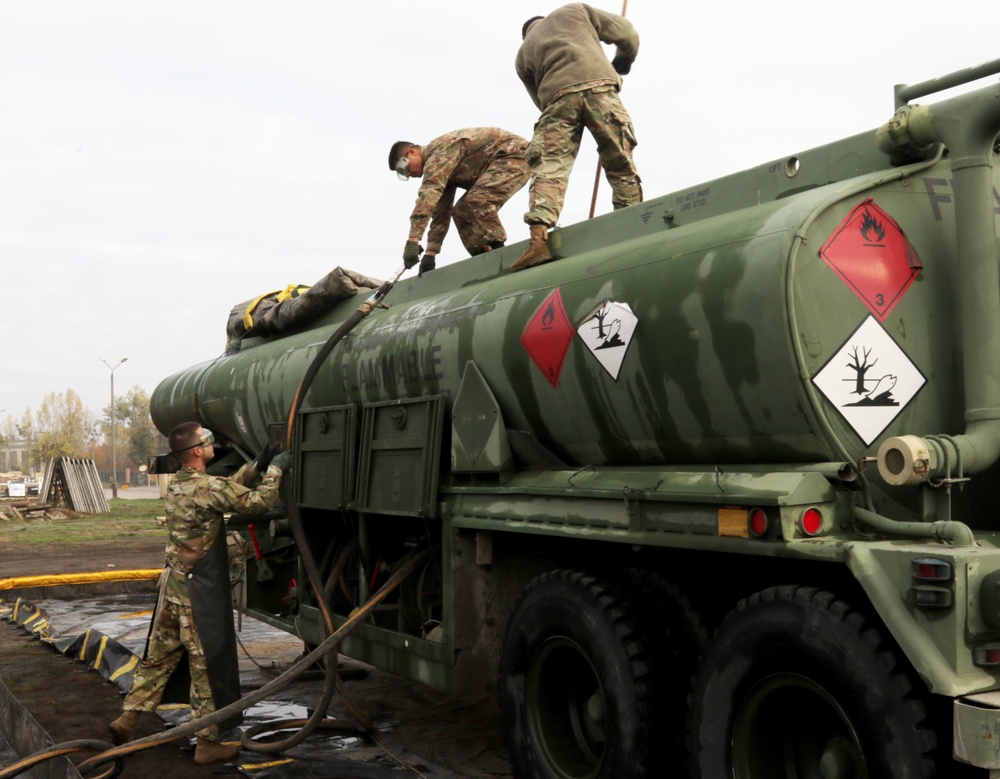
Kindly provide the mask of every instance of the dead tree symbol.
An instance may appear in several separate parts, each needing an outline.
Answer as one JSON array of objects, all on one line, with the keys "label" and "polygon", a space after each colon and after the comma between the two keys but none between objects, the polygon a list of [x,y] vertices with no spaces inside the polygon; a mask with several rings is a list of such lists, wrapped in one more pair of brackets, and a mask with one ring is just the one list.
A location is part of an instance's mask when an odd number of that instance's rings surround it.
[{"label": "dead tree symbol", "polygon": [[847,367],[856,372],[856,379],[855,388],[852,394],[865,394],[864,376],[877,362],[878,358],[869,364],[868,359],[872,349],[864,349],[863,358],[859,357],[858,347],[854,346],[852,355],[853,363],[847,363]]},{"label": "dead tree symbol", "polygon": [[603,341],[606,337],[604,330],[604,320],[608,314],[608,310],[605,308],[597,312],[595,316],[598,323],[598,337]]}]

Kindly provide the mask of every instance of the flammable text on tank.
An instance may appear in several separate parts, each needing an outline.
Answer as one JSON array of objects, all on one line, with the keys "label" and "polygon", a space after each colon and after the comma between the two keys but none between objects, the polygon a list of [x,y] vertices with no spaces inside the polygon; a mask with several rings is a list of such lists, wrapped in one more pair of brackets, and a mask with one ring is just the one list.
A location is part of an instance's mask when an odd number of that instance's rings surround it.
[{"label": "flammable text on tank", "polygon": [[[424,349],[412,349],[399,353],[392,353],[380,356],[342,364],[341,369],[345,387],[353,391],[375,387],[393,386],[418,384],[425,381],[436,381],[444,378],[444,374],[439,370],[442,360],[440,356],[442,346],[434,345]],[[352,374],[353,370],[357,371],[356,382]]]}]

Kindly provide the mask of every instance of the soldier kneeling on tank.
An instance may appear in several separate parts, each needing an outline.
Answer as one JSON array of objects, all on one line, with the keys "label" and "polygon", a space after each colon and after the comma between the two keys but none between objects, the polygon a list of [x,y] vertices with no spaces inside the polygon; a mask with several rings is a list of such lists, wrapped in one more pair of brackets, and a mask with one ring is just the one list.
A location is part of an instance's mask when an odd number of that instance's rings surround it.
[{"label": "soldier kneeling on tank", "polygon": [[[404,248],[403,258],[406,268],[411,268],[420,260],[420,275],[433,269],[450,221],[454,222],[466,250],[473,256],[505,246],[507,235],[498,216],[499,209],[528,182],[530,171],[525,155],[528,140],[500,128],[470,128],[447,133],[422,146],[406,141],[398,141],[391,146],[388,160],[390,169],[395,171],[400,179],[423,178],[410,219],[410,232]],[[419,243],[429,222],[428,247],[422,258]],[[465,193],[455,202],[456,189],[465,189]]]}]

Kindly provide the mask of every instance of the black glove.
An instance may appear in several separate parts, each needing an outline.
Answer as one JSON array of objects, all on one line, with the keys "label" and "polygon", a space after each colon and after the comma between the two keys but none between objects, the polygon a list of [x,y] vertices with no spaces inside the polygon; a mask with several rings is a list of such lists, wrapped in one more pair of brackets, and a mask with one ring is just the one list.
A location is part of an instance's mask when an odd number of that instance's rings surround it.
[{"label": "black glove", "polygon": [[271,442],[267,442],[254,460],[253,465],[258,472],[264,472],[274,457],[282,448],[279,444]]},{"label": "black glove", "polygon": [[408,240],[405,245],[402,258],[406,269],[412,268],[418,261],[424,250],[417,242]]},{"label": "black glove", "polygon": [[422,276],[426,272],[434,270],[436,266],[435,257],[437,255],[425,255],[420,261],[418,277]]},{"label": "black glove", "polygon": [[283,450],[273,457],[270,464],[277,467],[285,472],[289,469],[292,463],[293,456],[291,450]]},{"label": "black glove", "polygon": [[627,75],[630,71],[632,63],[633,61],[622,55],[616,55],[612,61],[612,66],[617,73],[621,75]]}]

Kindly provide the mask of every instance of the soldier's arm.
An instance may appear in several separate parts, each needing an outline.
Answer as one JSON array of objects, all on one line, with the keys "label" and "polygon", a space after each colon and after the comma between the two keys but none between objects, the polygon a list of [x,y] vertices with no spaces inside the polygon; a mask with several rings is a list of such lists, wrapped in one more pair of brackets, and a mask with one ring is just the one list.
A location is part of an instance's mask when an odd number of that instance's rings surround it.
[{"label": "soldier's arm", "polygon": [[[417,197],[417,201],[410,218],[411,224],[409,240],[419,241],[428,223],[435,214],[447,188],[450,178],[461,160],[462,146],[457,143],[447,148],[436,150],[433,155],[425,159],[422,181]],[[450,217],[451,204],[447,203],[447,209]]]},{"label": "soldier's arm", "polygon": [[456,187],[449,184],[445,189],[432,215],[428,236],[427,252],[435,255],[439,253],[444,239],[449,229]]},{"label": "soldier's arm", "polygon": [[600,40],[605,43],[617,46],[616,58],[620,58],[630,64],[634,61],[638,53],[639,45],[639,36],[633,25],[628,20],[621,16],[586,6],[589,15]]},{"label": "soldier's arm", "polygon": [[282,473],[281,469],[271,464],[267,470],[259,486],[254,489],[247,488],[230,478],[220,477],[213,477],[209,494],[212,507],[223,512],[229,511],[241,514],[256,514],[263,513],[271,509],[277,501]]}]

